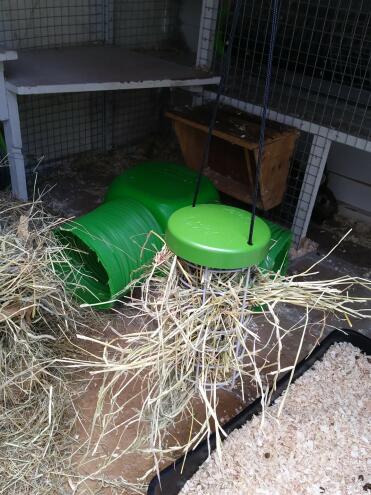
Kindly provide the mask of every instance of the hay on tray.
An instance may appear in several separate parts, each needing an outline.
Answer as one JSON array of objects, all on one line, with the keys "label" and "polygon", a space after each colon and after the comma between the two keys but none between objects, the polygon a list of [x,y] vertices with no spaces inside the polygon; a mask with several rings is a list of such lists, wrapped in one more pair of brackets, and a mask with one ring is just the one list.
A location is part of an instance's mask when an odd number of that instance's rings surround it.
[{"label": "hay on tray", "polygon": [[[203,300],[202,271],[190,266],[177,257],[164,246],[142,279],[133,284],[135,291],[124,301],[133,311],[133,317],[142,328],[138,332],[121,335],[111,342],[101,342],[90,338],[104,347],[103,357],[94,363],[70,362],[71,367],[94,367],[92,373],[105,375],[95,416],[102,418],[103,430],[95,446],[110,432],[136,424],[138,429],[137,438],[127,450],[139,449],[154,456],[157,470],[160,462],[172,455],[188,451],[215,430],[219,454],[223,428],[216,413],[218,383],[230,380],[236,372],[241,385],[247,379],[255,383],[265,406],[269,401],[267,375],[276,380],[281,372],[294,369],[300,354],[304,338],[312,317],[324,327],[327,318],[333,316],[338,319],[365,318],[369,316],[368,310],[361,307],[371,298],[352,296],[353,287],[361,286],[369,291],[371,282],[363,279],[346,276],[333,280],[318,281],[313,279],[315,265],[301,274],[286,276],[254,268],[252,284],[246,289],[243,277],[238,273],[213,274],[208,283],[206,300]],[[123,404],[118,399],[134,380],[142,380],[143,407],[127,421],[119,423],[117,419],[123,409],[131,406],[131,399]],[[295,361],[284,369],[281,364],[281,355],[286,337],[295,332],[300,335]],[[192,419],[187,443],[178,444],[171,439],[172,428],[185,417]],[[283,306],[303,308],[302,315],[294,326],[286,328],[279,317],[279,308]],[[271,326],[271,334],[266,342],[261,341],[254,325],[255,308],[261,308],[263,315]],[[205,412],[204,419],[196,418],[194,406],[197,399],[203,401]],[[102,410],[107,398],[111,405],[108,413]],[[242,357],[235,351],[238,345],[242,350]],[[249,304],[243,304],[246,297]]]}]

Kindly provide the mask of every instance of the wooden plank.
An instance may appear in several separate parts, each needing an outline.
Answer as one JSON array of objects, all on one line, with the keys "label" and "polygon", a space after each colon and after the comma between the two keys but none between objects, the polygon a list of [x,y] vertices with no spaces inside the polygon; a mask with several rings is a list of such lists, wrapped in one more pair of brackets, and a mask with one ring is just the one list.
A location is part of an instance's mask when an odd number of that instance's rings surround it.
[{"label": "wooden plank", "polygon": [[8,90],[18,95],[52,94],[73,93],[87,92],[106,91],[134,90],[143,89],[166,88],[210,85],[218,84],[219,77],[212,77],[200,79],[184,79],[180,80],[172,79],[146,80],[142,81],[120,82],[94,83],[68,84],[37,86],[16,86],[10,82],[5,83]]},{"label": "wooden plank", "polygon": [[[247,189],[245,185],[242,184],[238,181],[234,180],[219,173],[209,167],[207,167],[205,171],[205,175],[210,178],[210,179],[218,190],[244,203],[251,204],[252,202],[252,195],[251,191]],[[258,200],[258,208],[264,208],[260,200]]]},{"label": "wooden plank", "polygon": [[[219,189],[235,198],[245,202],[251,203],[252,193],[255,183],[256,165],[258,157],[258,141],[253,143],[244,141],[219,129],[215,129],[210,149],[208,165],[205,172]],[[280,134],[275,130],[271,138],[266,140],[259,185],[259,206],[268,210],[280,204],[285,193],[290,161],[298,134],[298,130],[289,130]],[[189,167],[198,170],[201,165],[207,137],[208,127],[200,122],[194,121],[177,114],[168,111],[167,116],[172,119],[184,159]]]},{"label": "wooden plank", "polygon": [[371,214],[371,184],[361,183],[350,178],[335,174],[329,174],[329,186],[336,197],[337,200],[347,204],[351,207],[362,210]]},{"label": "wooden plank", "polygon": [[[261,120],[259,116],[246,113],[229,106],[221,105],[218,110],[215,125],[215,129],[237,138],[254,143],[258,142],[260,135],[260,128]],[[169,113],[204,126],[209,127],[210,120],[214,109],[212,104],[207,104],[198,106],[177,108],[170,111]],[[279,138],[283,135],[293,132],[293,129],[284,125],[275,123],[274,121],[268,121],[265,132],[265,139],[269,141]]]},{"label": "wooden plank", "polygon": [[282,201],[286,190],[290,161],[293,154],[296,141],[296,134],[282,137],[282,140],[269,143],[266,144],[262,161],[259,185],[261,201],[264,209],[268,210],[280,204]]},{"label": "wooden plank", "polygon": [[[253,183],[246,171],[246,160],[243,147],[231,145],[228,141],[215,136],[210,147],[208,166],[220,174],[238,182],[247,189],[251,189]],[[184,158],[187,165],[194,170],[198,170],[201,165],[203,158],[207,135],[198,129],[189,126],[179,121],[174,121],[174,127],[182,152]]]},{"label": "wooden plank", "polygon": [[198,170],[201,165],[203,157],[204,143],[204,139],[203,135],[198,132],[194,129],[187,127],[183,123],[179,121],[174,121],[174,127],[183,156],[188,167],[194,170]]},{"label": "wooden plank", "polygon": [[[209,164],[204,171],[204,174],[209,177],[216,187],[221,191],[239,200],[247,203],[251,203],[251,194],[253,179],[246,172],[246,168],[240,165],[245,163],[243,148],[231,146],[231,144],[218,138],[214,140],[210,151]],[[206,134],[179,121],[174,121],[174,127],[182,152],[186,164],[191,168],[198,171],[203,159],[206,138]]]},{"label": "wooden plank", "polygon": [[8,111],[8,119],[4,121],[3,125],[4,129],[4,135],[8,154],[9,170],[10,168],[12,191],[13,195],[18,199],[25,201],[28,199],[27,188],[24,159],[22,151],[22,141],[17,96],[13,93],[7,92],[6,96]]},{"label": "wooden plank", "polygon": [[[213,129],[213,135],[231,143],[247,149],[253,149],[257,147],[257,143],[251,143],[242,139],[235,137],[218,130],[219,129]],[[208,126],[199,123],[179,116],[170,112],[166,112],[165,115],[171,119],[176,122],[180,122],[192,128],[196,129],[205,133],[208,133]]]},{"label": "wooden plank", "polygon": [[[252,140],[247,137],[239,137],[231,133],[221,129],[216,126],[213,131],[213,135],[246,149],[253,150],[258,148],[258,137],[256,137]],[[181,122],[201,131],[208,134],[209,125],[178,114],[173,112],[166,112],[165,115],[172,120]],[[273,132],[268,129],[266,135],[265,143],[279,141],[285,136],[292,135],[298,136],[299,132],[295,129],[286,129],[281,132]],[[248,126],[248,122],[244,119],[243,123]]]},{"label": "wooden plank", "polygon": [[325,139],[319,135],[314,135],[304,176],[293,222],[292,229],[294,233],[295,240],[298,244],[302,238],[306,235],[313,209],[321,181],[323,173],[332,142],[330,139]]},{"label": "wooden plank", "polygon": [[[268,118],[272,121],[274,121],[310,134],[317,135],[322,138],[331,140],[331,141],[347,145],[364,151],[371,152],[371,139],[367,139],[340,131],[300,118],[278,112],[273,110],[268,110]],[[260,117],[262,111],[262,107],[251,103],[222,95],[221,100],[223,104],[231,106],[237,110],[243,111]],[[205,98],[215,99],[216,93],[214,92],[205,90],[204,93]]]},{"label": "wooden plank", "polygon": [[4,121],[8,119],[8,111],[6,95],[6,90],[4,76],[4,66],[3,62],[0,61],[0,121]]},{"label": "wooden plank", "polygon": [[246,149],[244,149],[245,158],[248,177],[249,177],[249,181],[251,185],[251,187],[254,187],[255,183],[255,179],[256,169],[254,164],[256,163],[255,158],[254,152]]},{"label": "wooden plank", "polygon": [[335,145],[331,147],[326,166],[327,171],[335,174],[339,174],[350,179],[362,182],[367,184],[371,184],[371,156],[367,152],[355,149],[348,146],[336,143]]},{"label": "wooden plank", "polygon": [[215,33],[217,25],[217,20],[219,4],[219,0],[202,0],[202,5],[200,23],[198,43],[197,51],[196,64],[199,67],[205,68],[209,70],[212,64],[213,54],[214,53],[213,49],[215,41]]}]

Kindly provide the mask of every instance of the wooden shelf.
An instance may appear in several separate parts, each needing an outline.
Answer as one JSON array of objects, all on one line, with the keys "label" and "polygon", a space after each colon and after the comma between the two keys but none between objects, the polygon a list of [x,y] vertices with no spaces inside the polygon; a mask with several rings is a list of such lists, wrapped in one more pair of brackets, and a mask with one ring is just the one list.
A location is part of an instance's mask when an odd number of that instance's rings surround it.
[{"label": "wooden shelf", "polygon": [[[251,193],[248,187],[244,184],[220,173],[214,170],[209,167],[208,166],[204,172],[206,176],[210,179],[218,190],[240,201],[248,204],[252,204],[252,198]],[[258,201],[258,207],[262,208],[261,201]]]},{"label": "wooden shelf", "polygon": [[[228,107],[221,107],[218,112],[210,148],[207,167],[205,173],[219,190],[243,202],[251,204],[252,200],[252,193],[255,187],[256,168],[258,157],[260,122],[258,118]],[[264,152],[259,179],[259,190],[258,207],[268,211],[281,203],[285,193],[290,161],[299,132],[295,129],[269,122],[266,127]],[[165,114],[172,120],[186,164],[194,170],[198,170],[203,160],[204,153],[212,107],[209,105],[200,107],[187,107],[169,112]]]},{"label": "wooden shelf", "polygon": [[18,51],[18,60],[10,61],[5,64],[5,76],[7,88],[13,92],[20,95],[117,90],[164,87],[176,87],[215,84],[219,83],[219,78],[201,70],[137,52],[131,51],[123,47],[111,46],[81,46],[56,49],[22,50]]},{"label": "wooden shelf", "polygon": [[[217,120],[213,131],[213,135],[230,143],[250,150],[254,150],[258,148],[260,128],[260,119],[251,115],[247,116],[244,112],[238,111],[229,107],[222,107],[218,109]],[[208,134],[209,124],[211,118],[212,110],[212,106],[208,105],[199,107],[176,109],[166,113],[166,116],[173,120],[181,123]],[[268,144],[279,141],[295,132],[291,129],[280,125],[270,121],[266,127],[265,138],[265,143]]]}]

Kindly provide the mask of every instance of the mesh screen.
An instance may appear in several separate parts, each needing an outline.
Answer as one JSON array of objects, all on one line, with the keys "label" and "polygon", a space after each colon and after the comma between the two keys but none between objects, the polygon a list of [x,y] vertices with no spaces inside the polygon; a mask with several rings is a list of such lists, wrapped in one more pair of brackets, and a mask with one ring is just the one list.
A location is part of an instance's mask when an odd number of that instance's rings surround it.
[{"label": "mesh screen", "polygon": [[[292,161],[285,200],[280,207],[270,213],[273,217],[288,225],[295,223],[294,229],[299,237],[307,219],[307,210],[313,206],[313,195],[318,185],[318,170],[323,167],[322,158],[328,150],[328,138],[334,139],[334,131],[338,131],[340,141],[365,149],[369,146],[371,129],[370,97],[371,93],[371,40],[370,36],[371,4],[368,0],[281,0],[280,4],[278,32],[274,51],[270,103],[270,117],[303,130]],[[269,46],[271,1],[244,0],[239,17],[237,34],[233,42],[231,67],[228,78],[224,101],[240,108],[259,115],[261,111]],[[213,1],[207,0],[204,15],[203,34],[199,60],[202,65],[219,69],[236,2],[232,0]],[[300,197],[300,209],[296,208]]]},{"label": "mesh screen", "polygon": [[159,49],[169,47],[173,41],[177,39],[179,31],[178,10],[177,2],[174,0],[144,0],[139,2],[136,0],[114,1],[114,22],[113,29],[114,43],[134,48]]},{"label": "mesh screen", "polygon": [[12,48],[31,48],[54,47],[75,44],[83,44],[103,42],[104,38],[104,2],[99,0],[0,0],[0,42]]},{"label": "mesh screen", "polygon": [[67,160],[72,155],[86,151],[99,151],[118,147],[137,141],[155,129],[159,116],[159,106],[158,90],[137,90],[132,91],[78,93],[54,95],[36,95],[19,97],[20,118],[22,130],[23,147],[29,171],[43,158],[43,163]]},{"label": "mesh screen", "polygon": [[[370,117],[366,112],[369,102],[371,87],[371,70],[370,66],[371,46],[370,30],[371,6],[368,1],[352,0],[346,2],[337,0],[282,0],[279,19],[279,27],[273,61],[273,70],[270,108],[285,113],[349,133],[370,138]],[[264,1],[247,0],[243,4],[243,11],[240,17],[237,35],[233,43],[232,64],[227,93],[240,99],[260,103],[262,99],[268,51],[269,34],[270,2]],[[220,47],[231,22],[221,16],[218,28],[214,63],[217,67],[222,51]]]}]

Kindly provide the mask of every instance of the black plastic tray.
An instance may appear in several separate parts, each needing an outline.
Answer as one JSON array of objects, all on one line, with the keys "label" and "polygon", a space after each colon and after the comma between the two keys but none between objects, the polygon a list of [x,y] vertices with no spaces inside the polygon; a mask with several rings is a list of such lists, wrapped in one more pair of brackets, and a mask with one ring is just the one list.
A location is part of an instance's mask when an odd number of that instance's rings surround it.
[{"label": "black plastic tray", "polygon": [[[188,453],[186,460],[182,457],[162,471],[160,473],[160,477],[154,477],[148,487],[147,495],[177,495],[180,491],[188,479],[192,477],[209,456],[209,450],[207,441],[205,439],[195,450]],[[339,342],[347,342],[352,344],[368,355],[371,355],[371,339],[355,331],[344,329],[343,331],[335,330],[325,338],[318,347],[314,349],[310,356],[299,363],[293,377],[293,382],[306,372],[316,361],[321,359],[332,344]],[[235,429],[241,427],[255,415],[261,412],[260,397],[249,406],[242,411],[225,425],[224,429],[227,434],[231,433]],[[278,381],[276,390],[272,395],[272,403],[284,392],[289,380],[290,372]],[[210,449],[215,450],[215,434],[210,436]],[[183,470],[181,469],[184,461]]]}]

